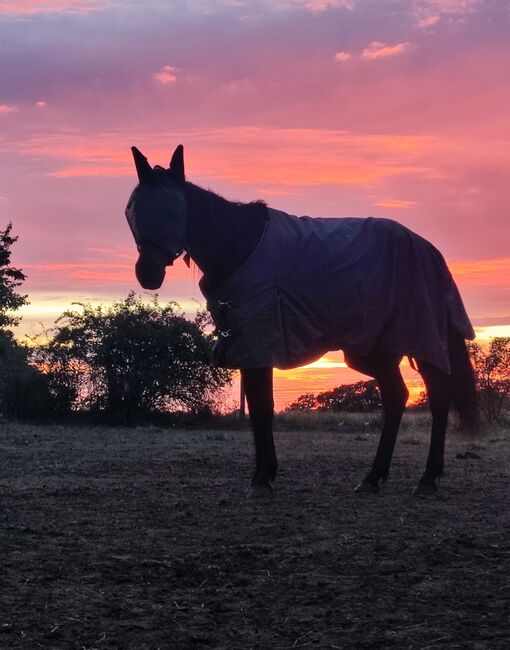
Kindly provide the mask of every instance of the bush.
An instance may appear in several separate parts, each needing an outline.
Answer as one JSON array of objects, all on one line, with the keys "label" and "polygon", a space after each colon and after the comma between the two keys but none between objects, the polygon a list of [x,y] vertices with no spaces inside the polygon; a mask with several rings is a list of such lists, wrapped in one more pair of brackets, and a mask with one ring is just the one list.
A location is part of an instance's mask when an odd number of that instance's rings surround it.
[{"label": "bush", "polygon": [[46,374],[50,388],[62,412],[86,412],[106,421],[131,423],[151,418],[155,414],[176,411],[201,412],[214,410],[220,391],[231,381],[231,371],[210,367],[209,363],[212,338],[206,332],[206,322],[201,314],[192,322],[178,312],[174,304],[160,306],[156,297],[148,305],[131,292],[126,299],[106,308],[93,308],[88,304],[83,304],[62,314],[48,341],[34,349],[32,359]]},{"label": "bush", "polygon": [[369,413],[381,410],[381,402],[379,390],[375,380],[362,381],[351,384],[344,384],[329,391],[321,392],[316,395],[310,394],[303,394],[285,410],[290,411],[327,410],[338,412],[354,412]]}]

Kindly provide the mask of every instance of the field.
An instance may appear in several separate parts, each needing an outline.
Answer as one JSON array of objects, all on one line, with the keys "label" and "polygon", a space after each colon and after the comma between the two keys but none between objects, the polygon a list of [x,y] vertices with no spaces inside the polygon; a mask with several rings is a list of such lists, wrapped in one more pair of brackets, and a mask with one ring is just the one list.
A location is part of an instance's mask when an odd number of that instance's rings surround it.
[{"label": "field", "polygon": [[372,433],[277,431],[281,468],[272,502],[244,499],[252,463],[251,439],[248,430],[181,431],[152,428],[128,429],[43,427],[4,424],[0,433],[1,472],[0,481],[0,649],[130,649],[245,648],[488,649],[510,649],[510,533],[509,488],[510,432],[496,429],[475,441],[449,436],[445,474],[439,497],[420,499],[409,495],[424,465],[428,436],[405,429],[399,441],[391,477],[382,496],[360,497],[351,492],[369,464],[378,439]]}]

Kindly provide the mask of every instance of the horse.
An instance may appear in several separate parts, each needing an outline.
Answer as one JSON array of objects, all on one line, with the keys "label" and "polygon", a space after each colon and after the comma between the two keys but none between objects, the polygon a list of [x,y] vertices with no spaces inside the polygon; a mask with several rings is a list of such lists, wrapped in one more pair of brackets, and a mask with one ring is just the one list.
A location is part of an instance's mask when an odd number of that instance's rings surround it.
[{"label": "horse", "polygon": [[189,267],[191,259],[203,274],[199,283],[217,330],[212,362],[218,366],[239,369],[248,407],[255,448],[255,469],[247,496],[271,497],[278,466],[273,433],[273,368],[292,368],[315,360],[330,350],[343,350],[347,366],[376,379],[380,391],[383,413],[382,431],[373,463],[354,491],[361,494],[377,494],[388,477],[399,426],[409,395],[398,366],[405,355],[424,380],[432,417],[430,444],[425,469],[414,490],[414,495],[436,494],[437,480],[443,475],[445,435],[451,404],[457,409],[461,425],[475,431],[479,423],[474,374],[465,342],[475,336],[457,288],[441,254],[430,243],[397,222],[388,219],[295,217],[272,209],[263,202],[235,203],[185,180],[183,146],[176,147],[168,167],[152,166],[138,148],[131,147],[139,183],[130,196],[125,213],[139,253],[134,272],[142,288],[156,291],[164,281],[166,271],[181,254]]}]

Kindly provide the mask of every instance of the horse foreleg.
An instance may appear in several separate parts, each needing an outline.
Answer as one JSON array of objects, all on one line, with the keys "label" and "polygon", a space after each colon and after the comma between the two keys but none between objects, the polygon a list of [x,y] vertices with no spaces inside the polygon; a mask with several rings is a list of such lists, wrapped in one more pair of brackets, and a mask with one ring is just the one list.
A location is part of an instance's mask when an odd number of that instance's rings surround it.
[{"label": "horse foreleg", "polygon": [[357,488],[355,492],[366,493],[377,493],[379,489],[379,480],[387,481],[396,440],[401,420],[409,394],[399,369],[399,360],[394,358],[377,359],[374,363],[372,372],[378,383],[380,391],[384,417],[383,426],[379,443],[371,469]]},{"label": "horse foreleg", "polygon": [[433,365],[420,361],[418,367],[426,387],[432,416],[432,427],[430,445],[425,471],[414,491],[418,495],[430,494],[437,492],[436,481],[443,473],[445,440],[448,417],[451,399],[451,384],[449,376],[444,372]]},{"label": "horse foreleg", "polygon": [[273,393],[273,373],[272,368],[241,369],[241,375],[248,405],[249,412],[254,438],[256,457],[256,465],[249,492],[249,496],[266,496],[272,494],[272,484],[276,476],[277,468],[277,460],[272,427],[274,410]]}]

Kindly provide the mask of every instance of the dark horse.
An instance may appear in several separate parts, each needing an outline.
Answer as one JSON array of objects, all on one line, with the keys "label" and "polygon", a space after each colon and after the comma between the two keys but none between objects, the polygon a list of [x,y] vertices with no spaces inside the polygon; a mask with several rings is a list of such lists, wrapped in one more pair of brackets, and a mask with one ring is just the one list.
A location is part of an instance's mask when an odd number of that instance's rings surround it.
[{"label": "dark horse", "polygon": [[277,464],[272,427],[274,409],[272,383],[273,367],[291,368],[316,359],[329,350],[342,349],[349,366],[377,379],[385,416],[381,437],[372,467],[355,490],[377,494],[380,480],[387,480],[400,421],[409,395],[399,369],[401,358],[408,355],[425,382],[432,415],[431,441],[426,468],[415,489],[416,494],[432,494],[443,471],[445,435],[450,404],[456,407],[462,425],[473,430],[478,425],[474,377],[464,339],[475,336],[456,287],[440,253],[425,240],[393,221],[382,219],[316,219],[286,215],[258,202],[246,204],[230,202],[185,180],[182,146],[177,146],[168,169],[158,166],[152,168],[137,148],[132,149],[139,181],[129,200],[125,213],[139,251],[135,275],[144,289],[156,290],[162,285],[166,270],[182,253],[204,272],[200,284],[216,326],[217,340],[212,361],[221,366],[240,369],[254,435],[256,466],[249,493],[253,496],[271,495]]}]

